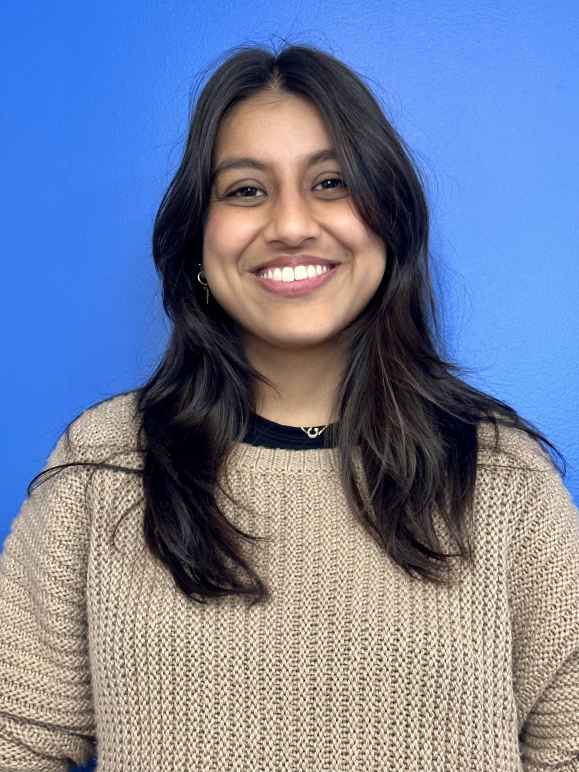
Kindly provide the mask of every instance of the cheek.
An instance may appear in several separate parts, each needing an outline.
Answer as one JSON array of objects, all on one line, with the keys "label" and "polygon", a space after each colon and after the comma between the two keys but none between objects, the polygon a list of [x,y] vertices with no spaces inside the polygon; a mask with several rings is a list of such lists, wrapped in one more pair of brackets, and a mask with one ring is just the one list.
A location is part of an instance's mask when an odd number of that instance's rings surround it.
[{"label": "cheek", "polygon": [[252,240],[254,231],[247,217],[237,217],[216,207],[208,216],[205,224],[204,235],[204,254],[228,257],[237,257]]},{"label": "cheek", "polygon": [[383,263],[386,251],[384,242],[380,236],[372,231],[362,219],[350,210],[332,223],[332,234],[353,254],[368,262],[374,262],[378,259]]},{"label": "cheek", "polygon": [[385,269],[385,265],[384,261],[375,256],[371,260],[363,261],[356,266],[356,275],[354,281],[361,303],[365,304],[371,299],[377,290],[383,277]]},{"label": "cheek", "polygon": [[207,216],[204,232],[204,256],[208,254],[221,254],[227,247],[227,233],[231,234],[231,231],[223,227],[223,218],[219,216],[219,212],[215,211]]},{"label": "cheek", "polygon": [[381,283],[386,269],[386,251],[383,245],[379,243],[370,243],[366,242],[365,250],[359,251],[353,265],[354,274],[352,283],[355,288],[359,303],[363,306],[373,297]]}]

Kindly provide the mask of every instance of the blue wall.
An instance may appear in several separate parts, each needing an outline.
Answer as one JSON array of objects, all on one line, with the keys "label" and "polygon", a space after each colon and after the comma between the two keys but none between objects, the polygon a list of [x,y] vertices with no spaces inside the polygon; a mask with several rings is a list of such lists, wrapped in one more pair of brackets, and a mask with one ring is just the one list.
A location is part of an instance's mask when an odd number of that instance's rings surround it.
[{"label": "blue wall", "polygon": [[432,253],[452,355],[462,364],[477,371],[466,379],[513,405],[550,437],[569,459],[567,485],[579,503],[579,313],[579,149],[579,11],[576,2],[561,0],[555,7],[536,2],[459,0],[377,2],[277,2],[258,0],[222,4],[207,0],[184,2],[6,3],[0,13],[2,85],[1,120],[3,283],[2,317],[4,372],[0,453],[3,463],[0,544],[23,499],[27,483],[40,470],[64,425],[83,408],[113,393],[133,388],[148,375],[168,336],[150,252],[152,219],[179,157],[186,132],[190,92],[225,50],[242,43],[269,43],[279,36],[325,48],[365,75],[390,118],[411,147],[425,177],[432,213]]}]

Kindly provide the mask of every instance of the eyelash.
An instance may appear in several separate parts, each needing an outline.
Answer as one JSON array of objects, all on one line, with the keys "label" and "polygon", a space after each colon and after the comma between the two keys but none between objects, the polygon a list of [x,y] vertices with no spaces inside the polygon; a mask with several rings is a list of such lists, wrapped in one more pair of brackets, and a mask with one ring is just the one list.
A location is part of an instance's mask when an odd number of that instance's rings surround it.
[{"label": "eyelash", "polygon": [[[233,195],[241,190],[263,190],[255,186],[247,186],[243,185],[225,195],[226,199],[227,198],[231,197],[255,199],[257,197],[247,196],[235,196]],[[346,184],[341,178],[327,178],[319,182],[318,185],[324,182],[329,181],[341,182],[344,188],[348,188]],[[326,188],[323,190],[334,190],[338,188]]]}]

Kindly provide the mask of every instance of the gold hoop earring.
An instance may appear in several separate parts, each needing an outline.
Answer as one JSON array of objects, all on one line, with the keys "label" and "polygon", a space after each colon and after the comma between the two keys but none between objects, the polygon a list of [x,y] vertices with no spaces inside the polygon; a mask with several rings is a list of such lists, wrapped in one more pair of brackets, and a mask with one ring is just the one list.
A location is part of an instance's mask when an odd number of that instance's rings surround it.
[{"label": "gold hoop earring", "polygon": [[[200,284],[205,287],[206,295],[206,303],[208,306],[209,302],[209,295],[208,282],[207,282],[205,273],[202,268],[197,274],[197,278]],[[204,277],[205,281],[202,280],[201,275],[202,273]]]}]

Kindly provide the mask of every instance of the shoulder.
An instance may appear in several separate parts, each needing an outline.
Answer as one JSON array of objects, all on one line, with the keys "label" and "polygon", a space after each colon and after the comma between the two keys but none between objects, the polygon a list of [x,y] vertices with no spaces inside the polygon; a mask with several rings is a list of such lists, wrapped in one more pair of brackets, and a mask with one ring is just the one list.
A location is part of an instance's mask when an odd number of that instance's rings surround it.
[{"label": "shoulder", "polygon": [[103,461],[114,456],[118,459],[129,454],[133,456],[140,451],[138,431],[139,424],[136,409],[138,391],[131,391],[114,395],[97,403],[87,406],[81,413],[71,420],[58,441],[57,446],[62,454],[81,460]]},{"label": "shoulder", "polygon": [[498,425],[498,441],[495,446],[495,428],[492,423],[482,422],[478,426],[478,451],[477,466],[487,466],[502,467],[526,470],[536,472],[552,472],[555,468],[552,458],[538,441],[521,429]]},{"label": "shoulder", "polygon": [[514,584],[520,583],[525,589],[533,584],[529,579],[531,572],[550,563],[554,575],[562,565],[567,565],[573,576],[567,580],[572,582],[575,599],[579,590],[579,513],[572,496],[552,458],[539,442],[522,430],[500,426],[498,448],[494,442],[494,428],[492,424],[481,424],[479,428],[479,451],[477,485],[479,507],[477,511],[484,518],[482,529],[485,533],[502,534],[509,546],[510,573]]}]

